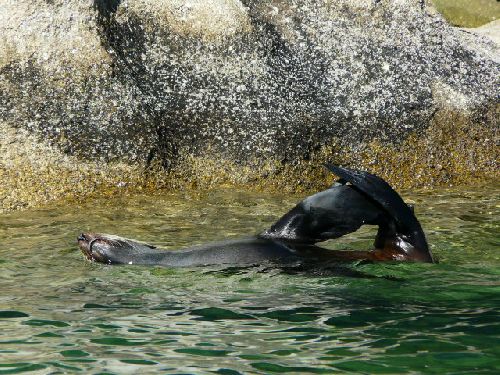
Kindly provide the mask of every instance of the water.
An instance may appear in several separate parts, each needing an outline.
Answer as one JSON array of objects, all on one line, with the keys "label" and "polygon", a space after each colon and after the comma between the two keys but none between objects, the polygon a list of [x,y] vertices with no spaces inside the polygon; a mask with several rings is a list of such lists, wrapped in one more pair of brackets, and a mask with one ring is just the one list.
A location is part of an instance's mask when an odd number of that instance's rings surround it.
[{"label": "water", "polygon": [[[258,268],[221,270],[216,268],[171,269],[134,266],[108,266],[87,262],[76,248],[75,239],[81,230],[96,230],[149,241],[161,246],[173,248],[229,237],[243,236],[262,230],[297,201],[300,197],[224,191],[199,194],[181,193],[155,197],[137,196],[14,213],[0,217],[0,374],[30,371],[37,373],[197,373],[237,374],[242,373],[423,373],[484,374],[500,372],[499,317],[499,246],[500,188],[483,188],[446,190],[404,194],[414,202],[439,264],[351,264],[350,268],[370,277],[351,277],[342,273],[337,275],[291,274],[282,271]],[[330,248],[365,249],[372,243],[373,229],[366,229],[329,244]]]}]

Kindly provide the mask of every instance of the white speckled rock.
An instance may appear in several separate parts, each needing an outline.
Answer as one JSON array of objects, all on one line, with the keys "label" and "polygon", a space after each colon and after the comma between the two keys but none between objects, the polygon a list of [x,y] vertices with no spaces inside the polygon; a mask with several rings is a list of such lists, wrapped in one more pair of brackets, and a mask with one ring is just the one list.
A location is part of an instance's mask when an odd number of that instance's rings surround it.
[{"label": "white speckled rock", "polygon": [[142,163],[148,158],[159,157],[167,167],[180,155],[219,156],[231,161],[253,163],[269,160],[297,162],[336,139],[355,149],[359,144],[376,139],[387,144],[398,144],[410,134],[426,130],[438,110],[449,109],[469,115],[497,104],[499,79],[498,48],[487,36],[449,26],[426,2],[419,0],[290,0],[286,1],[234,0],[142,0],[82,1],[0,0],[0,115],[5,122],[45,138],[65,153],[88,159],[123,160]]}]

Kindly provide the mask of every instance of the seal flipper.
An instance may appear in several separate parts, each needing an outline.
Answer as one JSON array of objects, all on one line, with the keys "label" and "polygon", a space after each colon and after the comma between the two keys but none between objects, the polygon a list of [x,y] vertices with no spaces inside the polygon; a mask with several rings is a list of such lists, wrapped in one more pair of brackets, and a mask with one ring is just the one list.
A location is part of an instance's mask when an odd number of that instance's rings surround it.
[{"label": "seal flipper", "polygon": [[337,183],[328,189],[306,198],[283,216],[267,230],[260,234],[260,237],[269,238],[290,242],[309,244],[336,238],[355,231],[365,224],[371,224],[375,225],[387,221],[383,217],[388,214],[371,198],[352,185]]},{"label": "seal flipper", "polygon": [[434,262],[426,240],[424,232],[411,207],[406,204],[396,191],[392,189],[390,185],[381,178],[367,172],[350,170],[330,164],[326,164],[327,168],[342,179],[349,182],[367,196],[377,203],[387,214],[385,217],[381,215],[382,220],[378,223],[379,227],[375,242],[376,249],[373,253],[373,260],[386,260],[393,259]]}]

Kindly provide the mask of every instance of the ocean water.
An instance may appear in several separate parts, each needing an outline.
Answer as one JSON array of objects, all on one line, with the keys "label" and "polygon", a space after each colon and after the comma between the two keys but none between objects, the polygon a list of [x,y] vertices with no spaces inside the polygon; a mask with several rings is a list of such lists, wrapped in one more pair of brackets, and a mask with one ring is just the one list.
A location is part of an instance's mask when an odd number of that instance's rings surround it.
[{"label": "ocean water", "polygon": [[[240,237],[260,232],[302,198],[225,190],[200,193],[176,193],[153,196],[117,197],[111,200],[93,200],[81,205],[68,204],[0,216],[0,374],[28,372],[43,374],[71,373],[114,374],[156,373],[167,374],[271,374],[275,373],[438,374],[492,374],[500,372],[500,186],[479,188],[460,188],[420,192],[404,192],[405,199],[413,202],[439,264],[347,264],[328,274],[303,273],[260,267],[226,269],[201,267],[180,269],[134,266],[109,266],[87,262],[77,248],[76,237],[82,231],[92,230],[136,238],[170,249],[231,237]],[[337,249],[369,249],[373,240],[374,228],[368,228],[326,244]]]}]

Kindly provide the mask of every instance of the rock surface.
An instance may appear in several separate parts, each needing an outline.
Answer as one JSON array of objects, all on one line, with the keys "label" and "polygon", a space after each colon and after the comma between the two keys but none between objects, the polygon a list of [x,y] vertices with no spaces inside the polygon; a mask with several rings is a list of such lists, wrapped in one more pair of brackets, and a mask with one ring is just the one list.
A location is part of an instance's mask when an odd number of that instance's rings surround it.
[{"label": "rock surface", "polygon": [[[106,171],[127,163],[134,172],[158,164],[173,177],[192,184],[247,183],[268,184],[308,185],[313,177],[322,185],[326,178],[312,167],[327,159],[377,171],[401,187],[463,182],[473,177],[498,176],[498,115],[499,59],[498,45],[485,35],[449,26],[426,0],[261,1],[257,0],[108,0],[82,1],[0,0],[0,127],[5,136],[0,145],[6,150],[27,146],[21,141],[27,134],[61,157],[71,157],[73,168],[50,162],[52,168],[79,169],[73,166],[106,166]],[[5,154],[0,163],[5,173],[33,162],[20,156],[17,166],[5,162]],[[119,172],[111,172],[110,184],[120,183]]]}]

